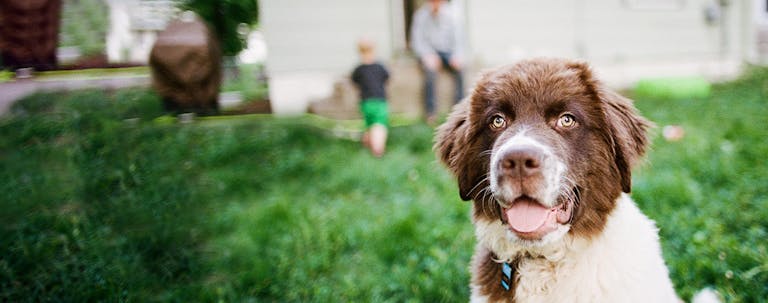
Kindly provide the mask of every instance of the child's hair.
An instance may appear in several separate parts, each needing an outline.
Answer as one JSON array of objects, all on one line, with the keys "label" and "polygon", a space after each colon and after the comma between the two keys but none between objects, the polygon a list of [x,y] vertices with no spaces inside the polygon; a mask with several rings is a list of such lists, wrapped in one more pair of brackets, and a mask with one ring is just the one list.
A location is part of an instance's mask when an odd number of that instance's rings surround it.
[{"label": "child's hair", "polygon": [[367,54],[373,52],[375,48],[375,45],[373,41],[365,37],[359,39],[357,44],[358,50],[360,54]]}]

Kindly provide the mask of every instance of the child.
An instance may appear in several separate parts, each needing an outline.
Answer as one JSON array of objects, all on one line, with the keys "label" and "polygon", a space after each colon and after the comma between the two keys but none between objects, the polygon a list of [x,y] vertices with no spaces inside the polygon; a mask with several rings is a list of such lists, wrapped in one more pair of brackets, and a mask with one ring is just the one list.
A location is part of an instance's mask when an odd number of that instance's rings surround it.
[{"label": "child", "polygon": [[368,148],[375,157],[380,157],[384,154],[387,137],[388,115],[388,105],[386,99],[385,85],[389,77],[389,73],[384,66],[376,61],[373,42],[366,39],[362,39],[358,41],[358,47],[361,63],[355,69],[352,74],[352,79],[360,91],[360,108],[365,121],[365,131],[362,137],[363,144]]}]

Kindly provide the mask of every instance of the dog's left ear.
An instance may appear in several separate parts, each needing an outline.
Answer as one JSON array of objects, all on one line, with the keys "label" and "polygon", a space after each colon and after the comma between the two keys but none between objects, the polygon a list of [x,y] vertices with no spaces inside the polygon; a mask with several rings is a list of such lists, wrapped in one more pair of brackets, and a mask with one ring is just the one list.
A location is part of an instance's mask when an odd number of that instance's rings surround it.
[{"label": "dog's left ear", "polygon": [[649,141],[647,133],[649,128],[653,127],[653,124],[640,115],[630,99],[624,97],[608,89],[602,88],[598,90],[598,95],[602,103],[606,121],[610,128],[614,151],[615,161],[620,173],[621,179],[622,191],[628,193],[631,191],[631,170],[634,166],[642,157],[645,153],[649,145]]},{"label": "dog's left ear", "polygon": [[652,123],[641,116],[633,105],[633,101],[605,87],[592,77],[591,69],[583,62],[574,62],[568,67],[579,70],[579,76],[587,89],[593,93],[600,102],[603,110],[605,120],[609,128],[609,138],[611,142],[616,166],[618,168],[621,180],[622,191],[627,193],[631,192],[631,170],[645,153],[649,145],[648,130],[653,127]]}]

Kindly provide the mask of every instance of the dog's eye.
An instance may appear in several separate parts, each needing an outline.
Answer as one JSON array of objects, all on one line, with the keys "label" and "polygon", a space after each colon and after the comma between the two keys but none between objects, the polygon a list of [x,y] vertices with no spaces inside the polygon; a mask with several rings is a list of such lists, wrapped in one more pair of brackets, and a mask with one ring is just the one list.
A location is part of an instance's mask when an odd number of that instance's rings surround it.
[{"label": "dog's eye", "polygon": [[571,114],[566,113],[566,114],[561,115],[557,122],[557,126],[563,128],[570,128],[575,126],[576,122],[575,117]]},{"label": "dog's eye", "polygon": [[506,126],[506,119],[505,119],[501,116],[497,115],[493,117],[493,118],[491,121],[490,126],[492,129],[497,130],[502,128]]}]

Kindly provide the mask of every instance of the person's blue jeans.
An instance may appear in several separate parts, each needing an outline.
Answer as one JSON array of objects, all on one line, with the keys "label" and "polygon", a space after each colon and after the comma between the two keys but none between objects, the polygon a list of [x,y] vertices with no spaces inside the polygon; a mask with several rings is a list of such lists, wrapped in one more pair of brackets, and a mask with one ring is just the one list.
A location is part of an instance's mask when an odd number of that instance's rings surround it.
[{"label": "person's blue jeans", "polygon": [[[422,65],[425,76],[424,96],[426,113],[428,117],[435,115],[435,100],[436,98],[435,87],[437,76],[437,70],[431,70]],[[451,54],[446,52],[439,52],[437,53],[440,58],[442,66],[452,73],[454,80],[455,89],[454,98],[454,104],[459,102],[464,97],[462,71],[454,69],[450,64]]]}]

